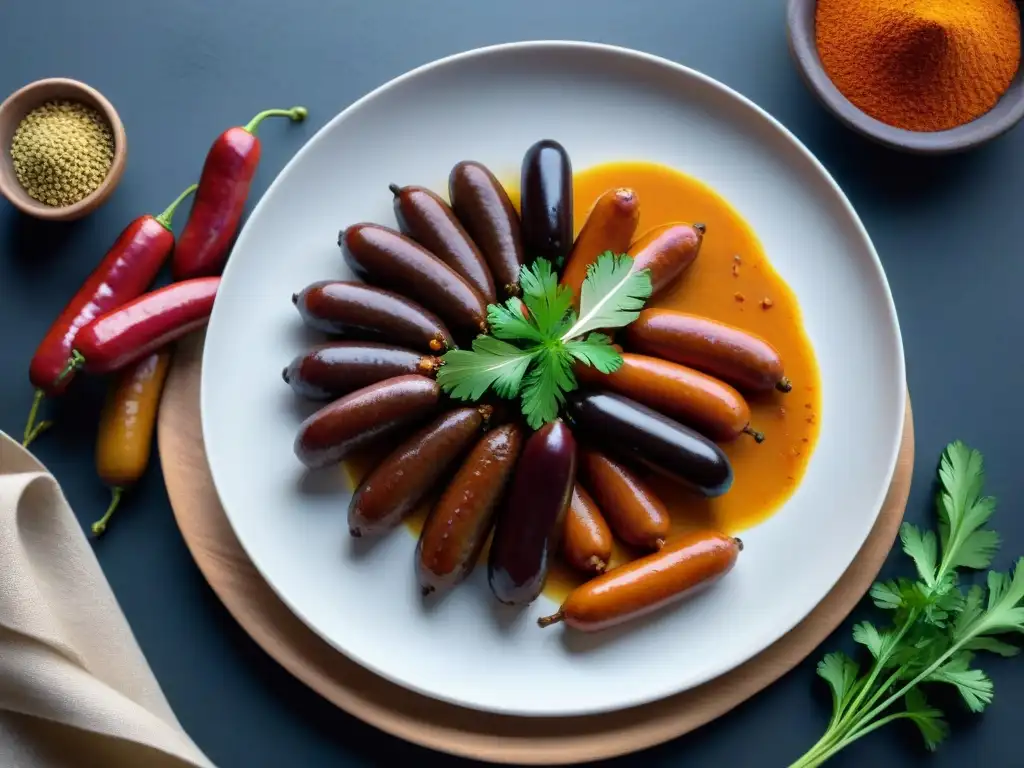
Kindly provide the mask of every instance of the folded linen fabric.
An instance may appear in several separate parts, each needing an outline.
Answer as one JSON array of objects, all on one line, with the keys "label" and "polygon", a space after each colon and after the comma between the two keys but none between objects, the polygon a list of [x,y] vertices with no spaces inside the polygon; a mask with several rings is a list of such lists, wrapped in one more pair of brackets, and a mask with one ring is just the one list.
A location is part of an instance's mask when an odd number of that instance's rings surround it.
[{"label": "folded linen fabric", "polygon": [[191,740],[176,719],[142,653],[81,528],[53,476],[26,449],[0,431],[0,765],[10,768],[120,768],[212,768],[212,763]]}]

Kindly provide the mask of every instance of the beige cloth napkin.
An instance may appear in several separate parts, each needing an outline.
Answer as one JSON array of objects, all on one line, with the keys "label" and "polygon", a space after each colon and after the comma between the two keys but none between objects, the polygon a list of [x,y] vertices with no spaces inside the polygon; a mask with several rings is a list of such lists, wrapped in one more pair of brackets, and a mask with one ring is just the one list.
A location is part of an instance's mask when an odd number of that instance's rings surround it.
[{"label": "beige cloth napkin", "polygon": [[86,537],[53,476],[16,442],[0,431],[0,766],[7,768],[212,768],[212,764],[179,725],[133,636]]}]

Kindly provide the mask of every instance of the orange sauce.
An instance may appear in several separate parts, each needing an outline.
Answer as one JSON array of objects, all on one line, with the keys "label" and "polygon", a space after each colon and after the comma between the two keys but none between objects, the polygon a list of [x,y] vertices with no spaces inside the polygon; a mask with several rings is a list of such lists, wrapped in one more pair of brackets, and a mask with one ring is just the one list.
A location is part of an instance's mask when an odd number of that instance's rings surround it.
[{"label": "orange sauce", "polygon": [[[599,165],[574,175],[574,222],[578,233],[596,199],[611,187],[631,187],[640,199],[640,222],[636,237],[656,226],[677,221],[703,222],[707,229],[698,258],[669,293],[648,305],[681,310],[723,321],[758,334],[779,350],[794,388],[789,394],[773,393],[749,399],[752,426],[766,434],[761,445],[745,434],[721,446],[731,461],[735,477],[731,490],[715,500],[696,497],[671,481],[645,473],[644,477],[671,512],[675,529],[708,527],[734,534],[759,523],[775,512],[796,489],[805,471],[819,433],[820,381],[814,353],[806,334],[796,297],[770,264],[754,232],[729,203],[701,181],[666,167],[649,163],[629,162]],[[553,568],[544,592],[557,601],[586,579],[559,563]],[[382,455],[377,453],[348,461],[346,468],[354,488]],[[406,523],[411,532],[418,537],[430,502],[425,503]],[[612,567],[641,555],[617,544],[611,563]],[[509,193],[518,208],[518,190],[509,187]]]}]

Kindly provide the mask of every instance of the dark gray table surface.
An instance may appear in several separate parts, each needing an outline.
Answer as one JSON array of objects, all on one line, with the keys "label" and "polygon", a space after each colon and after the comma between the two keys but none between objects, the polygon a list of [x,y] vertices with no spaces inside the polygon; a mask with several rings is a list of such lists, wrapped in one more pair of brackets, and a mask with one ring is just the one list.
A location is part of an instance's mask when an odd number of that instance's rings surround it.
[{"label": "dark gray table surface", "polygon": [[[126,223],[141,212],[158,212],[195,177],[211,141],[223,128],[244,122],[260,108],[306,104],[312,117],[300,128],[273,121],[261,128],[265,154],[252,197],[255,201],[287,160],[316,129],[359,96],[416,65],[477,46],[524,39],[575,39],[614,43],[664,56],[703,71],[750,97],[789,127],[824,163],[849,195],[880,252],[899,310],[916,419],[917,462],[908,520],[931,523],[934,468],[943,445],[958,437],[983,450],[988,460],[990,492],[1005,500],[995,522],[1006,538],[1000,567],[1024,550],[1024,519],[1014,502],[1024,497],[1017,396],[1024,387],[1019,344],[1024,318],[1020,214],[1024,191],[1024,129],[968,155],[942,159],[908,158],[870,145],[839,126],[807,93],[787,55],[782,1],[690,0],[678,3],[650,0],[391,1],[321,0],[180,0],[174,3],[112,0],[0,2],[0,95],[42,76],[70,76],[99,87],[119,109],[127,129],[131,153],[124,179],[110,203],[76,225],[41,224],[0,203],[0,427],[19,436],[31,397],[26,366],[48,325]],[[178,535],[156,462],[96,552],[149,661],[184,726],[215,763],[226,768],[269,766],[372,765],[419,759],[461,764],[379,733],[326,703],[276,665],[236,625],[203,580]],[[813,666],[824,651],[850,645],[850,627],[858,612],[806,662],[756,698],[695,733],[615,764],[785,766],[817,739],[828,717],[827,699]],[[834,761],[835,766],[956,766],[979,753],[992,768],[1023,764],[1014,744],[1024,697],[1024,664],[984,658],[996,681],[996,701],[983,716],[955,716],[953,739],[931,758],[900,725],[871,735]],[[60,425],[37,444],[37,453],[58,478],[83,524],[100,514],[108,500],[92,469],[96,418],[104,382],[79,384],[50,411]],[[892,555],[885,573],[905,571],[905,557]]]}]

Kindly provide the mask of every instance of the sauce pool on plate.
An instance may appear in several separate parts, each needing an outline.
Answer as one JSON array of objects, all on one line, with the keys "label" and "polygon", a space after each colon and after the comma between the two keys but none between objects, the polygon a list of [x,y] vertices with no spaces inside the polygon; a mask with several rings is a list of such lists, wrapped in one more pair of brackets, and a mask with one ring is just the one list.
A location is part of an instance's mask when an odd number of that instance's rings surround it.
[{"label": "sauce pool on plate", "polygon": [[[670,510],[675,531],[706,526],[733,535],[762,521],[775,512],[796,489],[806,469],[819,432],[820,380],[814,354],[804,328],[796,297],[772,267],[752,229],[726,200],[700,181],[665,166],[640,162],[602,164],[574,174],[574,223],[577,234],[595,201],[609,189],[629,186],[639,197],[640,219],[636,239],[654,227],[677,221],[705,224],[706,231],[698,258],[672,289],[647,306],[679,310],[725,322],[761,336],[779,350],[793,391],[747,398],[751,409],[751,426],[765,433],[765,442],[758,444],[746,434],[721,445],[733,465],[735,480],[729,492],[714,499],[698,498],[666,479],[649,475],[643,476]],[[544,592],[557,601],[587,578],[558,563],[552,568]],[[389,449],[349,460],[344,466],[354,488]],[[407,520],[407,527],[418,537],[430,500]],[[611,560],[612,567],[640,555],[617,543]],[[511,199],[518,207],[518,189],[508,188]]]}]

